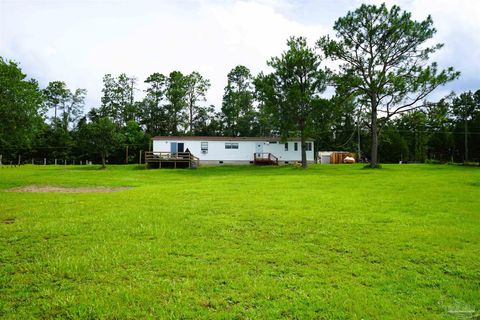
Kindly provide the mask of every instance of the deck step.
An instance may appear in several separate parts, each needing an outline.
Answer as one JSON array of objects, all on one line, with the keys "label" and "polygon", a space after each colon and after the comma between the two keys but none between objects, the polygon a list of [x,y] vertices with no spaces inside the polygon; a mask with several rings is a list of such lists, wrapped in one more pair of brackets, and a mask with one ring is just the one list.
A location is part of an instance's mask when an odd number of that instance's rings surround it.
[{"label": "deck step", "polygon": [[278,165],[278,157],[270,153],[254,153],[254,164],[257,165]]}]

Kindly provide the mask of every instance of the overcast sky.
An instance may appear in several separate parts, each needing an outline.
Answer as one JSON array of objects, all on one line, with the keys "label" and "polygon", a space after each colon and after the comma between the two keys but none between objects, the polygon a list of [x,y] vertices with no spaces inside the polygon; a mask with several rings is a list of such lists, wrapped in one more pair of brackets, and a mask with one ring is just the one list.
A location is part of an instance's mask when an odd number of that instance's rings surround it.
[{"label": "overcast sky", "polygon": [[[266,62],[270,57],[278,55],[285,49],[286,38],[293,35],[306,36],[312,45],[321,36],[331,32],[334,21],[362,3],[381,3],[382,1],[334,0],[308,1],[304,0],[278,1],[271,0],[229,1],[186,0],[182,1],[114,0],[97,1],[89,0],[0,0],[0,56],[19,62],[25,73],[38,80],[43,88],[49,81],[64,80],[70,88],[84,88],[88,89],[87,108],[98,107],[100,102],[103,75],[107,73],[117,75],[123,72],[137,78],[140,89],[144,89],[143,82],[148,75],[154,72],[168,73],[176,69],[186,73],[196,70],[211,81],[212,85],[207,97],[207,103],[220,107],[227,74],[235,65],[242,64],[250,68],[253,74],[266,69]],[[438,32],[435,37],[436,42],[441,42],[446,45],[434,58],[442,66],[452,66],[462,73],[461,78],[436,92],[434,96],[440,96],[452,90],[457,92],[480,89],[480,0],[403,0],[399,1],[386,1],[388,5],[397,4],[412,13],[415,19],[424,19],[431,13]],[[138,97],[144,95],[138,91]]]}]

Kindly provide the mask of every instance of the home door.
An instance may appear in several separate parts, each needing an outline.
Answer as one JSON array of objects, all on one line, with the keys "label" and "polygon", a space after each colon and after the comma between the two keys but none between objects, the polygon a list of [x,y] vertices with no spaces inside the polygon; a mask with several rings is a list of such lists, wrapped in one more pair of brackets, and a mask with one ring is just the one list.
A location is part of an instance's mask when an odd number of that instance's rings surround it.
[{"label": "home door", "polygon": [[256,146],[255,152],[260,155],[262,152],[263,154],[263,142],[258,142],[257,141]]},{"label": "home door", "polygon": [[173,154],[179,152],[184,152],[184,143],[171,142],[171,151],[169,151]]}]

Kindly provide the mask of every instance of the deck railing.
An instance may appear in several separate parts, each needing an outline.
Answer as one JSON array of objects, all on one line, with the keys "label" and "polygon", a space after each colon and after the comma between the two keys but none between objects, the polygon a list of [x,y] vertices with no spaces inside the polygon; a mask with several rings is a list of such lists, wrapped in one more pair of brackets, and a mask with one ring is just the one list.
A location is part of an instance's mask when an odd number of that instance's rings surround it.
[{"label": "deck railing", "polygon": [[254,153],[254,162],[257,163],[257,162],[260,163],[265,162],[278,164],[278,158],[274,155],[271,153]]},{"label": "deck railing", "polygon": [[198,167],[199,163],[199,158],[195,156],[189,152],[174,152],[176,153],[169,152],[165,152],[145,151],[145,164],[151,163],[166,162],[187,162],[196,164]]}]

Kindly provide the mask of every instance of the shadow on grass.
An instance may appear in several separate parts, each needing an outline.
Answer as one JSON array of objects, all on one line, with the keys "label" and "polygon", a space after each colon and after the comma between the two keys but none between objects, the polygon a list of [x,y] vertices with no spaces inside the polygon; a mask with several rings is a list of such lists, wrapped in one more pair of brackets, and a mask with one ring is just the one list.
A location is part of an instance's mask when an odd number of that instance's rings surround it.
[{"label": "shadow on grass", "polygon": [[369,164],[366,165],[362,167],[364,168],[361,169],[370,169],[372,170],[377,169],[381,169],[384,167],[380,164],[376,164],[378,165],[373,166]]},{"label": "shadow on grass", "polygon": [[65,168],[66,170],[79,171],[119,171],[140,170],[145,170],[145,166],[143,165],[135,164],[137,165],[121,165],[113,164],[111,165],[106,165],[106,167],[102,167],[101,165],[96,165],[74,166],[68,166]]},{"label": "shadow on grass", "polygon": [[101,165],[85,165],[87,166],[70,167],[64,168],[68,170],[81,171],[103,171],[109,168],[108,167],[108,166],[104,168],[103,169]]}]

